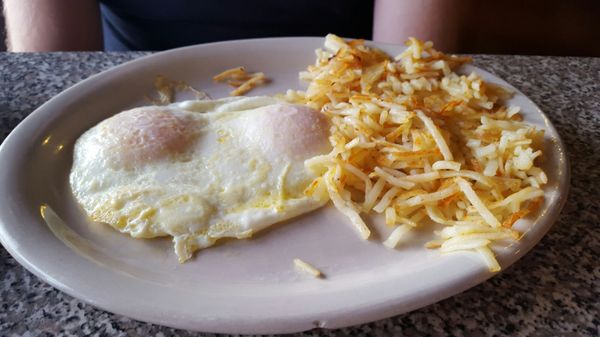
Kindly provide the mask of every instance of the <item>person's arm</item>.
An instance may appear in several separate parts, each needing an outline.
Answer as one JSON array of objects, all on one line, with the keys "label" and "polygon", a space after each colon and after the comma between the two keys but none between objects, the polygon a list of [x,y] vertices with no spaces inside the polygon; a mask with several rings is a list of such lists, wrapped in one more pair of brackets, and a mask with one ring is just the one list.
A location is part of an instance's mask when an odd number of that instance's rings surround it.
[{"label": "person's arm", "polygon": [[446,52],[455,52],[458,44],[458,35],[460,27],[460,17],[465,0],[375,0],[373,32],[373,39],[378,42],[397,43],[402,43],[410,37],[433,41],[436,49]]},{"label": "person's arm", "polygon": [[8,50],[16,52],[33,51],[101,50],[103,45],[99,6],[97,0],[4,0],[5,19],[6,21]]}]

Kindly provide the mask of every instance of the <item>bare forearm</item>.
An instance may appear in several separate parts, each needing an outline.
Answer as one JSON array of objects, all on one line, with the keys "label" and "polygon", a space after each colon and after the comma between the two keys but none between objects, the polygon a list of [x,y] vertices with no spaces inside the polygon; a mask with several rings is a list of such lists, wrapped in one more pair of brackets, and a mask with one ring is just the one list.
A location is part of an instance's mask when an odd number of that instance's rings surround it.
[{"label": "bare forearm", "polygon": [[456,51],[460,26],[460,16],[465,4],[466,0],[375,0],[373,36],[375,41],[393,43],[400,43],[405,41],[408,37],[413,36],[420,39],[433,41],[437,49],[448,52]]},{"label": "bare forearm", "polygon": [[9,51],[47,51],[70,50],[102,50],[102,35],[99,8],[96,0],[4,0]]}]

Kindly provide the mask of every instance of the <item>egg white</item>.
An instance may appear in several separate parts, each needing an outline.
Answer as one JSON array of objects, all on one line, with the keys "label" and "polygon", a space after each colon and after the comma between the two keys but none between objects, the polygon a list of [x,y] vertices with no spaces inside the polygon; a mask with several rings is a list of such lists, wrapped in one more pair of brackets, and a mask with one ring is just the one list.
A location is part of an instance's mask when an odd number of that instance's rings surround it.
[{"label": "egg white", "polygon": [[212,246],[219,238],[230,237],[241,239],[250,237],[255,232],[281,221],[315,209],[325,204],[328,199],[322,187],[314,188],[315,176],[305,169],[304,160],[329,152],[328,123],[319,113],[306,107],[286,104],[269,97],[243,97],[217,100],[189,101],[162,107],[143,107],[123,112],[103,121],[86,132],[77,140],[74,150],[74,160],[70,176],[70,183],[74,196],[92,220],[106,223],[135,238],[151,238],[161,236],[172,236],[178,258],[182,262],[190,258],[195,250]]}]

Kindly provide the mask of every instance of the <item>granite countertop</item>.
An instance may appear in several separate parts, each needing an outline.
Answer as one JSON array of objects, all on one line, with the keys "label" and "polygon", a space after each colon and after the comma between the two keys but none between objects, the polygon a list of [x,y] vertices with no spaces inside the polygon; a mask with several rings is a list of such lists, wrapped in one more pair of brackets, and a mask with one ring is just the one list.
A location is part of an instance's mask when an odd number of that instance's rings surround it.
[{"label": "granite countertop", "polygon": [[[371,335],[380,336],[401,335],[412,336],[479,335],[550,336],[600,336],[600,167],[600,58],[509,56],[474,55],[475,64],[505,79],[531,98],[548,115],[566,144],[572,168],[571,192],[559,219],[551,230],[532,251],[512,266],[493,278],[463,293],[413,312],[367,324],[336,330],[313,330],[297,336],[339,336]],[[18,264],[2,247],[0,251],[0,336],[202,336],[206,334],[183,331],[140,322],[97,309],[57,290],[34,276]],[[97,72],[146,54],[138,53],[58,53],[20,54],[0,53],[0,141],[4,139],[19,122],[41,104],[68,87]]]}]

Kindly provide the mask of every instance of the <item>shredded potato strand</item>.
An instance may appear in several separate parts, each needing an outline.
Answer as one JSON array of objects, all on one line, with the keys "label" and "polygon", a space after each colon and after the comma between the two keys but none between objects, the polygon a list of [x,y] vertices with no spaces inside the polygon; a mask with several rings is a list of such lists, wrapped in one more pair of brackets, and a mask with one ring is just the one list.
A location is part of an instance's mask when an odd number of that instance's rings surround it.
[{"label": "shredded potato strand", "polygon": [[258,86],[268,82],[268,80],[263,72],[252,73],[247,73],[244,67],[236,67],[234,68],[228,69],[214,76],[213,79],[216,82],[227,82],[231,86],[236,88],[230,92],[230,96],[238,96],[243,95]]},{"label": "shredded potato strand", "polygon": [[318,269],[310,264],[298,258],[294,258],[293,261],[294,264],[297,269],[314,277],[318,278],[322,278],[323,276],[322,272]]},{"label": "shredded potato strand", "polygon": [[[289,91],[282,97],[291,102],[309,105],[329,117],[332,126],[330,140],[333,151],[305,163],[326,185],[329,196],[337,208],[347,216],[363,238],[368,238],[370,232],[360,214],[374,211],[383,214],[387,225],[394,229],[384,244],[393,249],[409,230],[428,220],[441,225],[440,239],[429,242],[426,247],[439,249],[443,252],[466,251],[478,252],[491,271],[501,270],[490,246],[496,241],[521,238],[512,225],[543,203],[543,186],[547,181],[546,175],[534,162],[542,153],[534,144],[540,144],[544,131],[522,122],[519,107],[504,107],[501,101],[511,96],[507,90],[485,82],[475,73],[459,75],[454,70],[471,59],[437,52],[431,43],[410,38],[406,50],[394,58],[360,40],[347,41],[331,34],[326,37],[324,49],[318,49],[316,62],[300,74],[300,78],[308,82],[306,91]],[[232,75],[241,72],[234,69]]]},{"label": "shredded potato strand", "polygon": [[156,105],[167,105],[175,102],[175,97],[177,93],[185,92],[189,92],[193,94],[195,98],[199,100],[210,99],[210,96],[205,92],[196,89],[184,81],[180,81],[172,80],[162,75],[155,76],[154,85],[158,98],[146,97],[147,100]]}]

